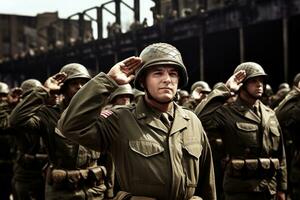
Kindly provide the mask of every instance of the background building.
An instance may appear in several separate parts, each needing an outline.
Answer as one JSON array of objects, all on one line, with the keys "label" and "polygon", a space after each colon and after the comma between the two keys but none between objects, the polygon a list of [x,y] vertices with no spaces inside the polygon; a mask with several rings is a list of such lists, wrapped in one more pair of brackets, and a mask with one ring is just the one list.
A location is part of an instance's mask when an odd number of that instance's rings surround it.
[{"label": "background building", "polygon": [[[79,20],[67,19],[59,19],[57,11],[53,13],[45,13],[39,14],[34,17],[30,16],[10,15],[0,14],[0,58],[10,57],[12,58],[23,57],[27,54],[33,55],[39,51],[44,51],[50,48],[58,47],[62,45],[67,41],[72,42],[76,40],[82,40],[79,35],[79,31],[78,26]],[[90,21],[84,21],[84,40],[90,40],[92,35],[92,29]]]},{"label": "background building", "polygon": [[[252,61],[260,63],[269,75],[268,81],[274,89],[282,82],[291,82],[295,74],[299,72],[298,65],[298,57],[300,26],[300,0],[197,0],[154,0],[155,5],[152,9],[154,17],[160,16],[154,25],[128,31],[124,33],[120,32],[108,38],[101,37],[102,22],[101,17],[97,17],[99,37],[94,40],[86,39],[91,37],[83,34],[85,29],[82,16],[85,12],[79,13],[78,25],[72,25],[68,26],[64,23],[55,23],[38,30],[48,30],[42,33],[48,36],[45,40],[50,48],[46,51],[33,55],[28,55],[24,57],[10,57],[0,60],[0,80],[6,82],[12,86],[17,85],[26,78],[37,78],[43,82],[47,77],[58,72],[63,65],[72,62],[77,62],[85,65],[93,75],[101,71],[105,72],[118,61],[129,56],[136,55],[146,46],[155,42],[167,42],[178,48],[181,52],[189,74],[189,86],[196,81],[203,80],[212,85],[229,77],[236,66],[240,63],[246,61]],[[63,37],[64,45],[52,45],[62,37],[71,34],[79,35],[77,42],[67,46],[71,37]],[[137,19],[139,19],[139,11],[136,6],[133,10]],[[116,21],[120,20],[120,13],[115,12]],[[176,15],[169,17],[167,14],[175,10]],[[188,15],[182,14],[182,10],[187,10]],[[13,36],[6,35],[6,41],[11,41],[8,38]],[[102,12],[101,6],[95,9]],[[64,31],[60,31],[59,27],[63,27]],[[115,0],[119,5],[121,0]]]}]

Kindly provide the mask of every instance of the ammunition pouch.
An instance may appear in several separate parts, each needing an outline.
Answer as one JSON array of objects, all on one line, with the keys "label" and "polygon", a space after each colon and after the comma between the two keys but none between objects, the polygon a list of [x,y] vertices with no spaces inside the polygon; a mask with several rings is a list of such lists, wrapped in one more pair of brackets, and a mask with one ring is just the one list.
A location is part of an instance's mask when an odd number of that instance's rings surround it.
[{"label": "ammunition pouch", "polygon": [[88,169],[88,181],[89,179],[92,184],[95,183],[97,183],[104,184],[104,180],[107,175],[107,171],[105,167],[103,166],[96,166],[98,167],[93,167]]},{"label": "ammunition pouch", "polygon": [[59,185],[62,187],[66,186],[67,187],[71,189],[74,189],[82,187],[83,185],[92,186],[90,187],[98,186],[104,184],[104,179],[106,175],[106,171],[105,167],[101,166],[97,166],[91,168],[76,170],[53,169],[50,168],[47,175],[48,176],[47,180],[49,185]]},{"label": "ammunition pouch", "polygon": [[17,159],[18,164],[24,168],[27,169],[38,169],[42,167],[46,163],[48,158],[47,154],[33,154],[19,153]]},{"label": "ammunition pouch", "polygon": [[280,168],[280,164],[278,159],[276,158],[259,158],[257,159],[233,159],[229,161],[229,176],[237,178],[243,178],[247,179],[256,178],[270,178],[274,176],[279,168]]},{"label": "ammunition pouch", "polygon": [[134,196],[131,194],[127,192],[123,191],[119,191],[113,199],[114,200],[156,200],[155,198],[142,196]]}]

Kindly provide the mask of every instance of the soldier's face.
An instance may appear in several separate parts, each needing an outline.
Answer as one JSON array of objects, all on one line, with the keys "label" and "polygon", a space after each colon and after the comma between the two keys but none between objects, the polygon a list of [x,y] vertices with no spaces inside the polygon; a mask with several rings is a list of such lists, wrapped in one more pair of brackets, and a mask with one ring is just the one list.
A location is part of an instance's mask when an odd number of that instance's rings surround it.
[{"label": "soldier's face", "polygon": [[174,66],[170,65],[163,65],[161,66],[157,66],[152,69],[149,70],[146,76],[145,81],[146,86],[148,91],[153,98],[160,102],[168,102],[173,99],[176,93],[178,86],[179,79],[179,75],[178,71]]},{"label": "soldier's face", "polygon": [[116,97],[114,101],[114,105],[129,105],[131,102],[131,95],[123,94],[125,95],[120,95]]},{"label": "soldier's face", "polygon": [[8,97],[8,95],[4,93],[0,93],[0,101],[7,101]]},{"label": "soldier's face", "polygon": [[264,90],[264,78],[261,76],[257,76],[259,77],[255,77],[250,79],[246,82],[246,86],[247,90],[251,95],[252,96],[258,99],[258,98],[262,97]]},{"label": "soldier's face", "polygon": [[75,79],[68,80],[66,88],[66,91],[64,95],[68,98],[71,99],[77,92],[88,80],[89,79],[79,78],[73,78]]}]

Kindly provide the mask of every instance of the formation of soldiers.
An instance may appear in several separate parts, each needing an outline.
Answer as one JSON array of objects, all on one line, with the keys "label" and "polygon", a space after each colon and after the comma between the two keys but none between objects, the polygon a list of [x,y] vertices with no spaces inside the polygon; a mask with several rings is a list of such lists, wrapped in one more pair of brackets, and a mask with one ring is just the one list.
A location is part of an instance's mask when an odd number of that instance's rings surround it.
[{"label": "formation of soldiers", "polygon": [[138,57],[130,57],[114,65],[107,74],[102,72],[92,78],[84,65],[73,63],[63,66],[58,73],[48,78],[44,84],[34,79],[25,80],[20,87],[10,89],[6,83],[0,82],[0,146],[0,199],[68,199],[202,199],[207,200],[222,199],[229,200],[266,199],[271,200],[300,199],[300,140],[296,132],[300,129],[300,74],[295,75],[291,89],[287,83],[281,84],[275,94],[266,81],[267,74],[259,64],[252,62],[240,63],[226,83],[216,83],[212,88],[204,81],[198,81],[192,84],[190,91],[183,90],[188,81],[187,72],[179,51],[170,44],[156,43],[146,47]]}]

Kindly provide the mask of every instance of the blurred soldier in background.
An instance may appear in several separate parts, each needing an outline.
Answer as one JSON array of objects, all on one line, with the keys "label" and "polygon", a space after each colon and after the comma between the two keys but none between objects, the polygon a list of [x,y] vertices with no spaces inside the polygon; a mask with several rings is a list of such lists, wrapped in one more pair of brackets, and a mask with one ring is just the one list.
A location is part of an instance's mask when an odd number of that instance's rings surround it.
[{"label": "blurred soldier in background", "polygon": [[285,97],[290,90],[290,87],[288,83],[281,83],[278,88],[278,90],[275,95],[274,94],[271,98],[270,107],[273,109],[277,107],[278,105]]},{"label": "blurred soldier in background", "polygon": [[[38,87],[25,98],[14,111],[14,115],[11,116],[10,121],[13,127],[22,128],[34,134],[38,134],[42,135],[47,149],[50,166],[48,167],[46,179],[46,199],[103,199],[106,188],[104,181],[105,169],[97,165],[97,161],[101,153],[93,151],[75,143],[55,133],[55,129],[58,119],[73,97],[84,84],[91,78],[86,68],[81,64],[73,63],[63,66],[59,73],[47,79],[43,87]],[[51,95],[59,93],[63,94],[63,99],[59,104],[53,105],[48,105],[48,100]]]},{"label": "blurred soldier in background", "polygon": [[[147,46],[141,53],[139,57],[130,57],[114,65],[107,74],[100,73],[85,85],[73,99],[59,121],[58,128],[65,136],[81,144],[100,151],[107,151],[111,153],[115,163],[118,181],[123,192],[119,192],[117,196],[124,196],[120,199],[129,199],[132,195],[136,198],[161,199],[173,200],[178,199],[199,199],[212,200],[216,199],[212,159],[209,144],[200,122],[193,112],[183,109],[174,102],[177,89],[186,86],[188,78],[186,69],[182,61],[180,52],[174,46],[164,43],[158,43]],[[104,106],[109,94],[115,91],[119,85],[129,83],[134,77],[136,70],[135,88],[145,91],[145,95],[135,104],[117,109],[99,117],[97,111]]]},{"label": "blurred soldier in background", "polygon": [[207,97],[208,93],[212,92],[211,91],[211,89],[208,84],[204,81],[196,81],[191,87],[191,96],[190,100],[186,102],[183,106],[191,110],[194,110],[199,103],[204,99]]},{"label": "blurred soldier in background", "polygon": [[109,99],[109,103],[113,105],[113,107],[117,105],[129,105],[133,99],[134,97],[133,91],[131,85],[129,84],[124,84],[126,85],[121,85],[110,95]]},{"label": "blurred soldier in background", "polygon": [[300,72],[295,77],[293,83],[293,88],[280,103],[278,107],[275,110],[277,116],[281,126],[284,136],[286,148],[289,180],[289,192],[292,192],[291,196],[293,200],[300,199],[300,137],[299,133],[300,129]]},{"label": "blurred soldier in background", "polygon": [[177,103],[181,106],[182,106],[189,100],[190,96],[188,92],[188,91],[180,89],[179,89],[177,93],[178,95],[178,101]]},{"label": "blurred soldier in background", "polygon": [[[220,134],[224,145],[226,156],[226,163],[223,182],[223,187],[226,200],[278,200],[285,200],[285,192],[287,189],[287,182],[286,161],[283,140],[279,123],[273,111],[267,107],[259,100],[262,96],[265,86],[265,82],[266,74],[263,69],[259,64],[251,62],[241,63],[235,70],[233,74],[226,83],[217,87],[208,95],[207,100],[201,102],[197,107],[195,111],[201,120],[206,131]],[[238,95],[237,100],[231,103],[226,103],[227,98],[231,97],[231,92],[237,92]]]},{"label": "blurred soldier in background", "polygon": [[13,134],[12,130],[9,126],[8,119],[11,111],[14,107],[19,101],[21,94],[20,88],[15,88],[10,91],[8,86],[5,82],[0,82],[0,187],[1,185],[0,193],[0,199],[7,200],[12,192],[12,184],[13,168],[13,164],[16,154],[15,143]]},{"label": "blurred soldier in background", "polygon": [[[14,166],[13,183],[14,190],[16,199],[20,200],[24,199],[25,200],[35,199],[40,200],[44,199],[45,194],[44,191],[45,185],[43,176],[42,172],[43,168],[47,162],[47,155],[44,148],[41,138],[39,134],[31,134],[22,129],[11,127],[13,131],[15,138],[17,150],[17,156],[16,161]],[[21,86],[22,92],[22,98],[24,98],[28,95],[37,87],[41,87],[42,85],[38,80],[34,79],[29,79],[22,82]],[[14,116],[14,109],[11,113],[12,116]]]},{"label": "blurred soldier in background", "polygon": [[270,107],[271,105],[271,103],[274,93],[271,86],[268,84],[266,84],[266,87],[263,95],[261,99],[261,100],[265,105]]}]

